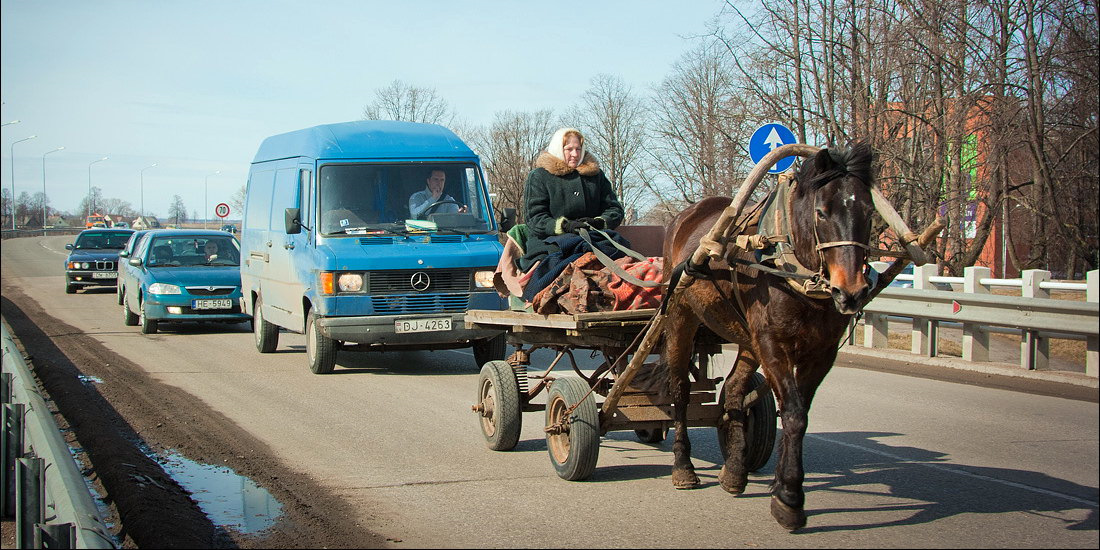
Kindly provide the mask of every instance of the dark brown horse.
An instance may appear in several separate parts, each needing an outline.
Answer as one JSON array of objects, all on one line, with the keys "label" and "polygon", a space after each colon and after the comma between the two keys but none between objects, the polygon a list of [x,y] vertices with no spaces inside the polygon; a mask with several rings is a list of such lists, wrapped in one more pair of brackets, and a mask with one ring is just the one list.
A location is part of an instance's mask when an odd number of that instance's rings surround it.
[{"label": "dark brown horse", "polygon": [[[818,387],[834,363],[842,335],[871,290],[865,271],[873,210],[871,191],[871,149],[862,143],[847,151],[822,150],[804,162],[788,198],[789,242],[798,264],[821,276],[823,294],[807,294],[784,278],[729,259],[710,261],[704,272],[696,270],[687,285],[678,287],[667,307],[662,358],[669,368],[669,383],[675,405],[675,429],[673,479],[676,488],[692,488],[700,484],[691,462],[686,417],[690,383],[688,378],[693,338],[701,324],[740,347],[736,363],[724,385],[725,416],[719,430],[726,430],[727,458],[719,477],[721,486],[732,494],[742,494],[747,484],[744,398],[751,375],[760,367],[779,404],[783,428],[772,491],[772,514],[783,527],[792,530],[805,526],[802,449],[811,402]],[[665,266],[674,266],[689,259],[702,239],[731,201],[727,198],[707,198],[684,210],[673,222],[664,245]],[[736,258],[755,261],[753,252],[739,251]]]}]

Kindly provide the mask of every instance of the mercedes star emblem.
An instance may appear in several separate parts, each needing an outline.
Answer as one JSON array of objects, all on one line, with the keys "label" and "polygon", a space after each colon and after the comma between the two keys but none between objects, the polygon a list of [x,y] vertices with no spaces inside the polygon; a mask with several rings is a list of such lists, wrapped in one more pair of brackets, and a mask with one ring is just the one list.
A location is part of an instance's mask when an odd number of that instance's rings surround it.
[{"label": "mercedes star emblem", "polygon": [[410,283],[413,289],[417,291],[422,291],[427,290],[430,284],[430,278],[426,272],[415,272],[410,279]]}]

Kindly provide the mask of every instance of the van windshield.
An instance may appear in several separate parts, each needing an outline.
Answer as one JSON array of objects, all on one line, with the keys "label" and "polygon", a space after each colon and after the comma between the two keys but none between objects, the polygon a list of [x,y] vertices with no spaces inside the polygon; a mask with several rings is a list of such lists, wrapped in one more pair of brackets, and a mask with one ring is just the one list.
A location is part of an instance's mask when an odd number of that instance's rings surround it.
[{"label": "van windshield", "polygon": [[327,164],[320,167],[318,208],[321,234],[357,234],[414,230],[452,230],[464,232],[489,231],[488,201],[483,192],[480,170],[474,163],[404,164]]}]

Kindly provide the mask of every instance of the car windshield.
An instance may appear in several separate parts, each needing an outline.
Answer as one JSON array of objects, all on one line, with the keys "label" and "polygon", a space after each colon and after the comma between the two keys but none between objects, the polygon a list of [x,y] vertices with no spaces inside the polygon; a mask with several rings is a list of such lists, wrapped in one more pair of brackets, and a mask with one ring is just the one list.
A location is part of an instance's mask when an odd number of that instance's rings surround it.
[{"label": "car windshield", "polygon": [[84,232],[79,235],[75,243],[74,248],[79,249],[115,249],[119,250],[123,249],[131,234],[130,232],[113,232],[98,231],[94,232]]},{"label": "car windshield", "polygon": [[[422,164],[327,164],[320,168],[318,211],[320,215],[320,232],[325,235],[404,232],[410,227],[426,230],[453,230],[465,232],[488,231],[488,201],[482,192],[481,173],[477,166],[470,163]],[[407,220],[421,220],[407,225]]]},{"label": "car windshield", "polygon": [[240,262],[240,254],[239,243],[229,235],[225,237],[200,235],[174,235],[155,238],[150,245],[146,265],[150,267],[211,266],[237,266]]}]

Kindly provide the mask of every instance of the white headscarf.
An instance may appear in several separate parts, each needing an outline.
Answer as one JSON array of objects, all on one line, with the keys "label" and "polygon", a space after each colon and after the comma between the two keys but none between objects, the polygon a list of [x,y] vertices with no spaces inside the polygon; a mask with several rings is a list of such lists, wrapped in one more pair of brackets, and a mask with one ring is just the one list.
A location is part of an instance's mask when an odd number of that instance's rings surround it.
[{"label": "white headscarf", "polygon": [[574,132],[581,137],[581,143],[580,158],[582,162],[585,156],[584,138],[582,133],[575,128],[565,127],[557,130],[551,138],[547,148],[547,152],[564,162],[564,141],[565,137],[568,132]]}]

